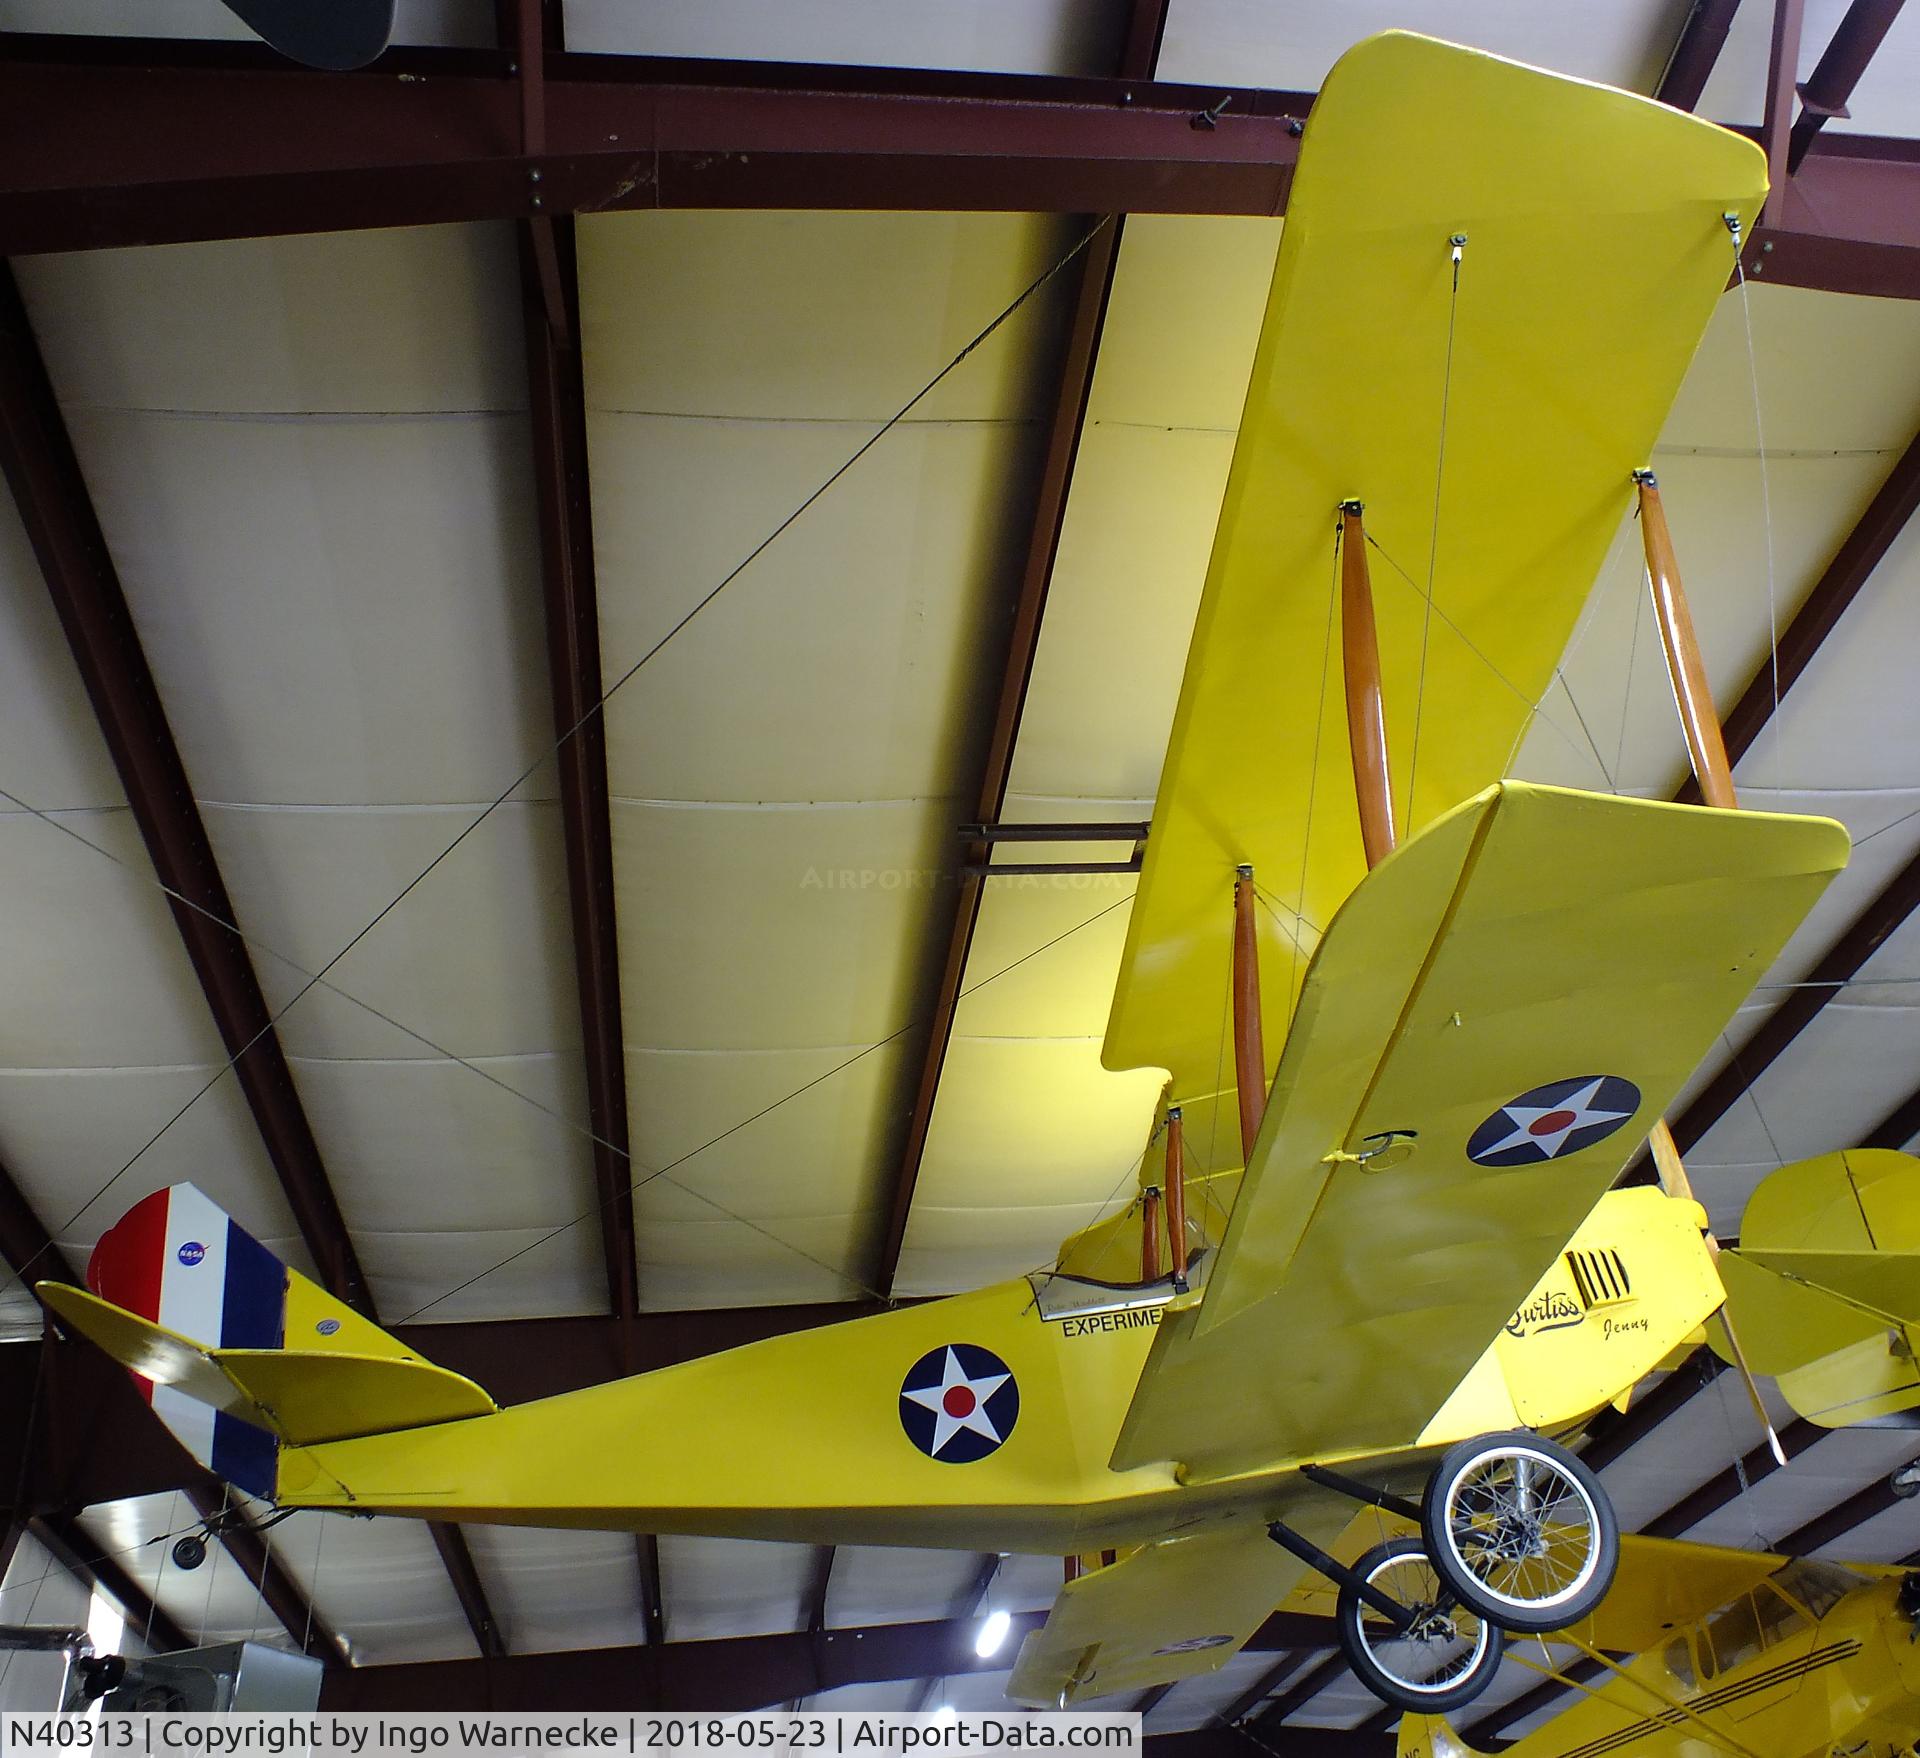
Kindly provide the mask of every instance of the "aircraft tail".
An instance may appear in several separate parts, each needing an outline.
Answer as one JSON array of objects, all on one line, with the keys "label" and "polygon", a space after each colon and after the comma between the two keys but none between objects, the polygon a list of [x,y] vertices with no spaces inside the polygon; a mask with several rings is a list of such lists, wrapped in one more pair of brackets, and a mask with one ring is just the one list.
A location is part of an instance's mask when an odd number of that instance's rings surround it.
[{"label": "aircraft tail", "polygon": [[421,1360],[401,1342],[280,1261],[191,1184],[180,1184],[145,1197],[101,1237],[88,1266],[89,1292],[58,1283],[39,1283],[36,1292],[62,1323],[86,1336],[129,1370],[154,1409],[192,1455],[223,1478],[255,1496],[274,1497],[280,1449],[488,1414],[497,1406],[474,1382]]},{"label": "aircraft tail", "polygon": [[1484,1758],[1478,1749],[1468,1745],[1442,1717],[1410,1713],[1402,1714],[1398,1730],[1397,1758]]},{"label": "aircraft tail", "polygon": [[[1892,1150],[1862,1149],[1828,1154],[1780,1168],[1756,1187],[1743,1216],[1739,1246],[1719,1254],[1730,1314],[1751,1368],[1774,1376],[1792,1409],[1811,1422],[1830,1427],[1892,1421],[1920,1404],[1920,1159]],[[1709,1328],[1717,1348],[1725,1349],[1715,1327]]]}]

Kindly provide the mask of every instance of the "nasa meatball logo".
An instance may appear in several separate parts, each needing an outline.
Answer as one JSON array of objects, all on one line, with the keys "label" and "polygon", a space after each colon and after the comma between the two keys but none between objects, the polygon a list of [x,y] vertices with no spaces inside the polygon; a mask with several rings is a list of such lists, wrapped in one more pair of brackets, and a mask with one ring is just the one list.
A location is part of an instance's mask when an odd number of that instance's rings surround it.
[{"label": "nasa meatball logo", "polygon": [[1599,1142],[1618,1131],[1639,1109],[1642,1094],[1634,1083],[1614,1075],[1587,1075],[1554,1081],[1524,1092],[1492,1114],[1474,1132],[1467,1144],[1467,1156],[1478,1165],[1499,1168],[1524,1166],[1569,1155]]},{"label": "nasa meatball logo", "polygon": [[207,1247],[199,1241],[187,1241],[180,1246],[176,1254],[179,1262],[185,1267],[195,1267],[205,1259]]},{"label": "nasa meatball logo", "polygon": [[978,1345],[955,1343],[936,1348],[921,1357],[906,1374],[900,1388],[900,1421],[913,1446],[941,1463],[960,1464],[976,1462],[996,1452],[1012,1432],[1019,1414],[1018,1388],[1010,1369],[996,1354]]}]

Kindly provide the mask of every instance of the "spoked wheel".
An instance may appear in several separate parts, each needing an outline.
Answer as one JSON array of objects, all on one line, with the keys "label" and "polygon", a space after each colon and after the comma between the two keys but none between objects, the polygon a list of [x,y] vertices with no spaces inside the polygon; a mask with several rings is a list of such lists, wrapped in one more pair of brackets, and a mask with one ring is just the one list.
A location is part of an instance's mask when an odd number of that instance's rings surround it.
[{"label": "spoked wheel", "polygon": [[1498,1668],[1505,1643],[1502,1629],[1456,1601],[1432,1566],[1419,1539],[1408,1537],[1391,1540],[1366,1553],[1355,1566],[1356,1575],[1414,1613],[1415,1623],[1403,1630],[1362,1598],[1351,1583],[1341,1585],[1336,1622],[1342,1647],[1357,1677],[1379,1698],[1395,1707],[1419,1713],[1443,1713],[1472,1701],[1488,1686]]},{"label": "spoked wheel", "polygon": [[1515,1633],[1546,1633],[1580,1621],[1605,1597],[1617,1566],[1619,1549],[1617,1522],[1607,1494],[1592,1470],[1567,1450],[1527,1431],[1487,1435],[1454,1445],[1436,1465],[1422,1507],[1423,1538],[1433,1565],[1451,1593],[1481,1616]]}]

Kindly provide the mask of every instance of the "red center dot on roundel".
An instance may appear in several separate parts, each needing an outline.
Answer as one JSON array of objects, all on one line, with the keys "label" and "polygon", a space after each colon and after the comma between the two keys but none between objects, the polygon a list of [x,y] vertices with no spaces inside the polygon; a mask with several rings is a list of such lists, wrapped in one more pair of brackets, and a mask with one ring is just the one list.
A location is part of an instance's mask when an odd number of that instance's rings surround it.
[{"label": "red center dot on roundel", "polygon": [[1569,1109],[1561,1109],[1549,1113],[1536,1120],[1528,1129],[1533,1136],[1543,1136],[1559,1132],[1577,1121],[1577,1113]]},{"label": "red center dot on roundel", "polygon": [[964,1418],[974,1411],[977,1401],[974,1393],[967,1386],[957,1385],[947,1390],[943,1399],[943,1408],[948,1415],[955,1418]]}]

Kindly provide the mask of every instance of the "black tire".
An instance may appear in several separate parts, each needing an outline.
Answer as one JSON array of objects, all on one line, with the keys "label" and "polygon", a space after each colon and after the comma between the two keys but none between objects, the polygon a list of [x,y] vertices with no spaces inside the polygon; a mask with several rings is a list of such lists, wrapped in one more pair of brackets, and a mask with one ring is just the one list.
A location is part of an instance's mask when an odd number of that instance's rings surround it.
[{"label": "black tire", "polygon": [[1500,1627],[1453,1601],[1418,1539],[1403,1536],[1373,1548],[1353,1566],[1357,1575],[1422,1617],[1412,1634],[1402,1634],[1348,1582],[1341,1585],[1336,1609],[1340,1644],[1357,1678],[1386,1704],[1414,1713],[1440,1714],[1456,1709],[1476,1699],[1491,1682],[1500,1665],[1505,1637]]},{"label": "black tire", "polygon": [[1452,1594],[1480,1616],[1513,1633],[1544,1634],[1578,1623],[1604,1599],[1618,1566],[1620,1534],[1610,1500],[1594,1472],[1568,1450],[1527,1430],[1485,1435],[1456,1444],[1443,1455],[1430,1478],[1422,1509],[1422,1537],[1434,1567]]}]

